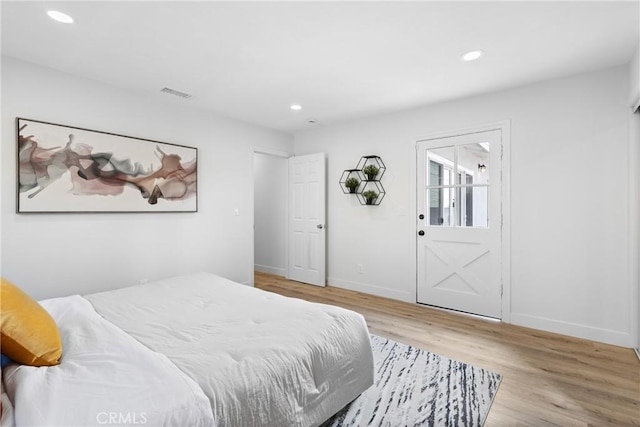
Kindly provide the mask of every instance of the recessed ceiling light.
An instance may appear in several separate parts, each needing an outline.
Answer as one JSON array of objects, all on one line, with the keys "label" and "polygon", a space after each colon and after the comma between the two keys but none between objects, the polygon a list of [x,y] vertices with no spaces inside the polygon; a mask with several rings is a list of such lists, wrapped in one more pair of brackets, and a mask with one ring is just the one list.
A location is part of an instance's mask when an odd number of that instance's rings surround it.
[{"label": "recessed ceiling light", "polygon": [[466,61],[473,61],[477,59],[478,59],[484,55],[484,52],[481,50],[475,50],[465,53],[462,57],[462,59]]},{"label": "recessed ceiling light", "polygon": [[74,21],[72,17],[66,14],[59,11],[53,10],[49,10],[51,11],[47,11],[47,15],[54,20],[63,23],[73,23]]},{"label": "recessed ceiling light", "polygon": [[291,110],[301,110],[302,108],[301,106],[297,104],[294,104],[290,106]]}]

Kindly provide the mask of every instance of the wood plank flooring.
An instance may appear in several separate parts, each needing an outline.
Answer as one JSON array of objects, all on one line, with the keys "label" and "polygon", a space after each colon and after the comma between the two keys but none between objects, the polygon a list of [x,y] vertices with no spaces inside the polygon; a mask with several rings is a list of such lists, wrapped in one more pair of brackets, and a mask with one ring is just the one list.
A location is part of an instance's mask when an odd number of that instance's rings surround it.
[{"label": "wood plank flooring", "polygon": [[500,373],[503,379],[486,422],[484,426],[617,426],[640,425],[640,363],[633,350],[472,317],[333,287],[322,288],[290,281],[281,277],[255,272],[255,287],[287,296],[344,307],[362,313],[372,333]]}]

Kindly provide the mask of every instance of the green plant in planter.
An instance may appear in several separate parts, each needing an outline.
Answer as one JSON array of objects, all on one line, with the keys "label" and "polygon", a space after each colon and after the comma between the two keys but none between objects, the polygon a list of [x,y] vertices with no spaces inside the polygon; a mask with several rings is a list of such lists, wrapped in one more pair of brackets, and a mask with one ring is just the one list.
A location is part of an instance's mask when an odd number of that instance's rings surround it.
[{"label": "green plant in planter", "polygon": [[373,164],[369,164],[363,168],[362,172],[366,175],[369,180],[374,180],[377,175],[379,171],[379,168]]},{"label": "green plant in planter", "polygon": [[362,195],[365,199],[366,200],[366,204],[369,205],[373,204],[373,203],[378,196],[378,193],[372,190],[370,190],[363,192]]},{"label": "green plant in planter", "polygon": [[350,193],[354,193],[360,184],[360,180],[354,177],[348,177],[345,182],[345,186],[348,188]]}]

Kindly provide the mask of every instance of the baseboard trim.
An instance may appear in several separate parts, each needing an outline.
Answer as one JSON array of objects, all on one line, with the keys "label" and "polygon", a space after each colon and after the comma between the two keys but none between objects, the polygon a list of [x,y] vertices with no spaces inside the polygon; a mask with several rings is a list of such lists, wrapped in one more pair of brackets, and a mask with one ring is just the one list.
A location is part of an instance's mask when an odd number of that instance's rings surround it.
[{"label": "baseboard trim", "polygon": [[629,333],[611,330],[573,323],[560,321],[526,314],[511,312],[511,323],[517,325],[546,331],[580,338],[605,343],[629,348],[633,347],[635,343]]},{"label": "baseboard trim", "polygon": [[329,286],[341,288],[369,294],[379,296],[411,303],[415,303],[415,296],[410,293],[381,287],[364,283],[345,280],[333,277],[329,277],[328,280]]},{"label": "baseboard trim", "polygon": [[639,348],[635,348],[634,350],[639,361],[640,361],[640,350]]},{"label": "baseboard trim", "polygon": [[284,268],[280,268],[261,265],[254,265],[254,270],[262,273],[275,275],[284,277],[285,275],[285,270]]}]

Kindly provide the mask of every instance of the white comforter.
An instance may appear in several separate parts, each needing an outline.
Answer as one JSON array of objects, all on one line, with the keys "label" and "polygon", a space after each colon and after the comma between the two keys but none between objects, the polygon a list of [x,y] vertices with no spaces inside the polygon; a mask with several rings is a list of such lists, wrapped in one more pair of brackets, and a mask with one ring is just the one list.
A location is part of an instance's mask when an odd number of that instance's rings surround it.
[{"label": "white comforter", "polygon": [[37,367],[9,365],[3,373],[8,394],[14,405],[15,424],[19,426],[87,426],[111,425],[186,426],[214,426],[211,409],[208,400],[196,383],[183,373],[163,355],[152,351],[118,328],[98,315],[87,300],[79,296],[70,296],[40,302],[55,320],[61,333],[63,348],[61,364],[50,367]]},{"label": "white comforter", "polygon": [[211,274],[202,273],[86,296],[100,314],[151,349],[164,354],[185,373],[197,382],[209,399],[217,426],[301,426],[308,427],[320,424],[356,397],[373,383],[373,363],[368,331],[364,318],[357,313],[336,307],[289,298],[241,285]]}]

